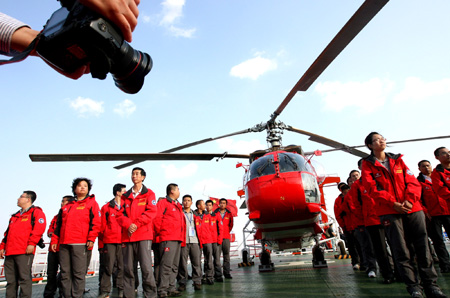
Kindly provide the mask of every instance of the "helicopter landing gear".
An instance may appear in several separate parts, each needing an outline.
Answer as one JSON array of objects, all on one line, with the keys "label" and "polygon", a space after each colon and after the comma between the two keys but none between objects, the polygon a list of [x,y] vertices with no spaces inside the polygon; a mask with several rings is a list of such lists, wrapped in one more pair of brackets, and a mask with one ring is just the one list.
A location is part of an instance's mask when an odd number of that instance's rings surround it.
[{"label": "helicopter landing gear", "polygon": [[265,248],[265,244],[266,243],[262,242],[262,250],[260,255],[260,259],[259,272],[263,272],[272,271],[274,270],[274,265],[271,261],[271,258],[270,251],[269,251]]},{"label": "helicopter landing gear", "polygon": [[313,261],[312,259],[313,267],[314,268],[326,268],[328,267],[327,262],[324,257],[324,248],[320,246],[319,242],[317,240],[316,243],[312,249]]}]

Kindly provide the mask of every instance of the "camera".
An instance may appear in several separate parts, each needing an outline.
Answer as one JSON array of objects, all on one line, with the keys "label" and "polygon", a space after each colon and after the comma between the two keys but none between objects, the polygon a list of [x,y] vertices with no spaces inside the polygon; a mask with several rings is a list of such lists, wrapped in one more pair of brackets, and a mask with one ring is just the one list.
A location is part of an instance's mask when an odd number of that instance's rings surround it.
[{"label": "camera", "polygon": [[37,244],[37,246],[41,248],[42,249],[46,248],[45,247],[44,240],[42,237]]},{"label": "camera", "polygon": [[153,63],[149,54],[133,49],[124,39],[121,31],[110,21],[84,6],[77,1],[61,0],[62,7],[53,13],[40,35],[36,50],[39,56],[58,69],[67,73],[73,73],[81,67],[89,64],[91,74],[93,78],[105,79],[108,73],[112,74],[116,86],[123,91],[130,94],[135,94],[142,88],[145,76],[150,72]]}]

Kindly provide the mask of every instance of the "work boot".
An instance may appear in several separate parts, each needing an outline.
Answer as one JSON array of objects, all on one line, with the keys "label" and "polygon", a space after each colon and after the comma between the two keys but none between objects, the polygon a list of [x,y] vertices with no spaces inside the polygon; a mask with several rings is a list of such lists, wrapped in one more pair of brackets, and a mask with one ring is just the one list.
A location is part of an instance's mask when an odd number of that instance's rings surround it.
[{"label": "work boot", "polygon": [[197,291],[202,289],[202,285],[200,284],[194,284],[194,290]]},{"label": "work boot", "polygon": [[216,280],[214,281],[219,282],[223,282],[224,281],[222,277],[219,277],[214,279]]},{"label": "work boot", "polygon": [[100,298],[109,298],[110,294],[111,293],[102,293],[97,297]]},{"label": "work boot", "polygon": [[123,289],[119,289],[118,292],[118,296],[119,298],[123,298],[124,296],[124,294]]},{"label": "work boot", "polygon": [[178,288],[178,291],[181,292],[186,291],[186,285],[184,284],[180,284]]},{"label": "work boot", "polygon": [[168,297],[178,297],[182,295],[182,293],[176,290],[172,291],[171,290],[168,294]]},{"label": "work boot", "polygon": [[226,274],[223,276],[227,279],[232,279],[232,278],[231,274]]}]

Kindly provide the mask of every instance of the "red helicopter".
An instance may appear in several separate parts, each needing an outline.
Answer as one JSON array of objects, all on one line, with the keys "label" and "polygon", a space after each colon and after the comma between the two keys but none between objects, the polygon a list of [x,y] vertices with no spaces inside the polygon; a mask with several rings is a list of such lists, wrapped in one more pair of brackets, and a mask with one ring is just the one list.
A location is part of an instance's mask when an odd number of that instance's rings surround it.
[{"label": "red helicopter", "polygon": [[[325,205],[322,187],[327,184],[339,182],[339,178],[323,176],[317,173],[311,159],[315,155],[320,155],[320,151],[312,152],[304,152],[300,146],[282,146],[281,133],[285,130],[309,136],[309,140],[335,148],[321,151],[322,152],[341,150],[363,158],[368,154],[357,149],[364,146],[348,146],[339,142],[305,131],[293,127],[276,120],[297,92],[307,90],[339,54],[384,6],[389,0],[366,0],[313,63],[266,122],[259,124],[247,129],[213,138],[208,138],[166,150],[159,153],[129,154],[30,154],[30,159],[34,162],[65,161],[130,161],[114,168],[121,169],[148,160],[207,160],[229,158],[248,158],[250,165],[246,167],[240,163],[236,167],[245,167],[244,185],[245,201],[244,205],[248,210],[249,221],[244,229],[253,221],[255,228],[253,232],[256,239],[261,241],[262,249],[260,270],[273,269],[267,246],[277,250],[296,249],[313,245],[313,265],[326,268],[323,252],[319,245],[323,231],[319,223],[321,218],[323,223],[328,221],[326,211],[323,209]],[[206,153],[172,153],[186,148],[227,137],[253,132],[260,132],[267,131],[267,138],[270,148],[256,151],[250,154]],[[249,261],[249,250],[245,248],[242,255],[244,264]],[[449,136],[391,142],[396,143],[449,137]]]}]

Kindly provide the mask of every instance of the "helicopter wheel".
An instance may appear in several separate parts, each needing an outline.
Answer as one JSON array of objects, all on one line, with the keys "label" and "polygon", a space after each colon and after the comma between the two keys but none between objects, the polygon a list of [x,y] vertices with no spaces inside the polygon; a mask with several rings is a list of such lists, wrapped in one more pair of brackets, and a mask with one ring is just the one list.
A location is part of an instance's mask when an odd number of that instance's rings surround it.
[{"label": "helicopter wheel", "polygon": [[270,253],[265,247],[265,243],[262,243],[262,250],[260,256],[260,261],[261,265],[259,265],[259,272],[272,271],[274,270],[274,265],[271,261],[271,257]]},{"label": "helicopter wheel", "polygon": [[324,268],[328,267],[327,262],[325,259],[324,254],[324,248],[322,247],[318,244],[317,244],[313,247],[312,251],[313,259],[312,261],[314,269],[315,268]]}]

